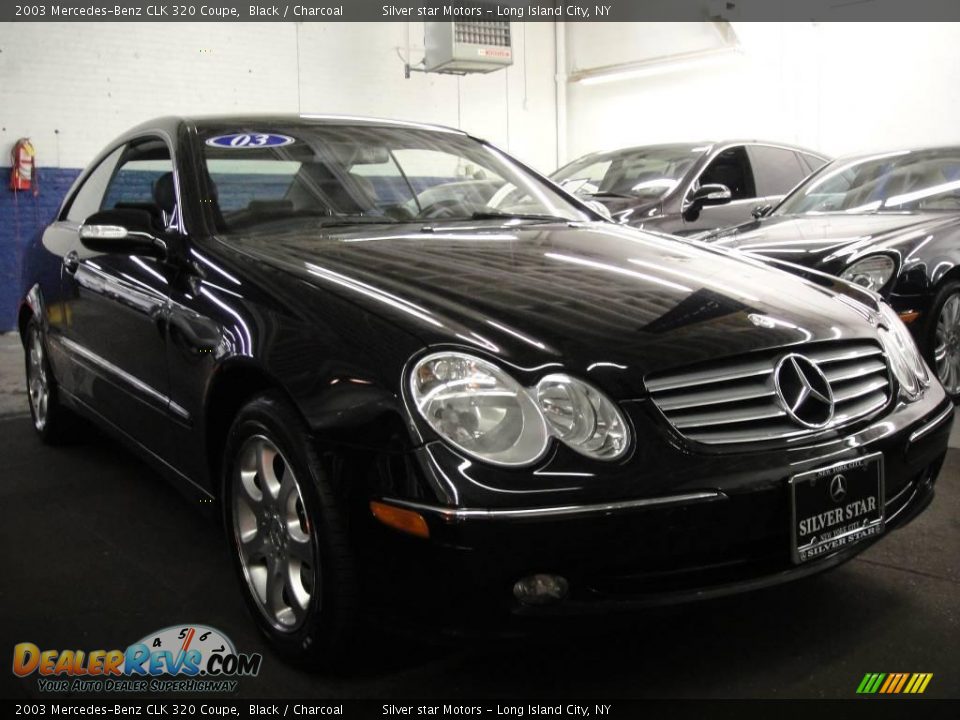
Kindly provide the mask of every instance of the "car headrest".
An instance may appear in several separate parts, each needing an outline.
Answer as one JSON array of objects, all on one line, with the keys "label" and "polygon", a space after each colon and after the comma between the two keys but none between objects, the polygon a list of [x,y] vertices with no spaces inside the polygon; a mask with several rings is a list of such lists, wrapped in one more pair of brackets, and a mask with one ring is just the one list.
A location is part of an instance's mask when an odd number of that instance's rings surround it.
[{"label": "car headrest", "polygon": [[173,172],[167,172],[157,178],[153,185],[152,192],[154,200],[158,207],[166,213],[172,214],[176,205],[176,196]]}]

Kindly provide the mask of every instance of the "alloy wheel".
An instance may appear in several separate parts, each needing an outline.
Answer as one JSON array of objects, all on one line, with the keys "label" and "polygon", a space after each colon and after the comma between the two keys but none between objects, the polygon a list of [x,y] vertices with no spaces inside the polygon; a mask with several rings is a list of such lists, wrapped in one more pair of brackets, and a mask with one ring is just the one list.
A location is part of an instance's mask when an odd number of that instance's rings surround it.
[{"label": "alloy wheel", "polygon": [[28,352],[27,375],[28,394],[36,429],[42,432],[47,422],[50,391],[42,340],[39,328],[33,326],[29,332],[27,354]]},{"label": "alloy wheel", "polygon": [[247,439],[241,448],[234,468],[233,479],[232,507],[236,544],[248,588],[258,607],[273,627],[281,631],[291,632],[299,628],[305,620],[313,597],[319,590],[320,573],[313,534],[316,530],[306,514],[300,487],[290,464],[272,441],[263,435],[256,435]]},{"label": "alloy wheel", "polygon": [[960,293],[954,293],[949,296],[943,304],[937,322],[935,340],[934,358],[938,377],[949,394],[954,395],[960,394]]}]

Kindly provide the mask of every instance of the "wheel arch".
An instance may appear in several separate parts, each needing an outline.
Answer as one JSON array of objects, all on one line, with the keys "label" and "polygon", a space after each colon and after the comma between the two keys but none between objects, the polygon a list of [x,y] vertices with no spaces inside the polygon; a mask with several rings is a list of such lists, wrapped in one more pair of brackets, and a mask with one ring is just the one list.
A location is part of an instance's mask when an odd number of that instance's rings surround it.
[{"label": "wheel arch", "polygon": [[44,316],[44,306],[42,294],[39,284],[34,284],[22,299],[18,310],[17,323],[17,329],[22,342],[24,339],[27,327],[31,319],[35,317],[42,323]]},{"label": "wheel arch", "polygon": [[932,280],[933,286],[932,291],[935,295],[947,282],[960,281],[960,264],[952,263],[950,267],[937,274]]},{"label": "wheel arch", "polygon": [[[318,443],[326,451],[350,455],[354,461],[365,457],[368,461],[372,459],[370,453],[394,455],[410,448],[413,443],[399,410],[386,409],[370,419],[362,410],[355,413],[337,413],[339,420],[333,424],[310,417],[304,406],[284,384],[260,364],[249,358],[234,358],[223,363],[216,368],[208,384],[204,400],[203,413],[204,446],[211,487],[218,496],[222,495],[223,457],[230,428],[242,407],[255,397],[270,392],[279,394],[295,411]],[[352,441],[360,436],[363,441]]]},{"label": "wheel arch", "polygon": [[204,446],[211,487],[218,496],[222,494],[221,477],[224,450],[231,425],[242,407],[254,397],[269,391],[277,391],[287,396],[293,406],[298,407],[278,381],[267,373],[259,364],[247,358],[236,358],[228,360],[217,366],[207,386],[204,398],[203,415]]}]

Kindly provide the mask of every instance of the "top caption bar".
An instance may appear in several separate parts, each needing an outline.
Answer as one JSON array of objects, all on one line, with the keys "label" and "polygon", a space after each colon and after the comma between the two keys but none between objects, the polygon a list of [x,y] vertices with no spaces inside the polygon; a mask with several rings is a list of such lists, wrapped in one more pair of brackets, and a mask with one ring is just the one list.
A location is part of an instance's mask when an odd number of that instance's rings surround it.
[{"label": "top caption bar", "polygon": [[119,21],[128,22],[248,22],[263,21],[286,22],[317,21],[374,22],[467,20],[474,21],[554,21],[577,22],[640,21],[938,21],[960,21],[960,4],[954,0],[876,0],[867,3],[838,0],[602,0],[598,3],[574,2],[527,2],[520,0],[485,0],[452,2],[412,0],[304,0],[300,2],[249,3],[232,0],[211,0],[207,2],[143,2],[136,0],[38,0],[34,2],[4,2],[0,8],[0,22],[61,22]]}]

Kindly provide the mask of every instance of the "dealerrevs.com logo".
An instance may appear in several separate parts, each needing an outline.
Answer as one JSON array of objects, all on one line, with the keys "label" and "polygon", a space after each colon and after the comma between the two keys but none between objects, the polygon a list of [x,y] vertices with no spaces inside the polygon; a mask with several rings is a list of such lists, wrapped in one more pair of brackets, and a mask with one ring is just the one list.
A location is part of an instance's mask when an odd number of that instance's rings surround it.
[{"label": "dealerrevs.com logo", "polygon": [[15,644],[13,656],[13,674],[22,678],[37,675],[38,689],[43,692],[233,692],[237,687],[239,677],[256,677],[262,662],[262,655],[255,653],[238,653],[232,641],[220,631],[208,626],[192,624],[168,627],[147,636],[123,649],[102,650],[42,649],[32,642]]}]

